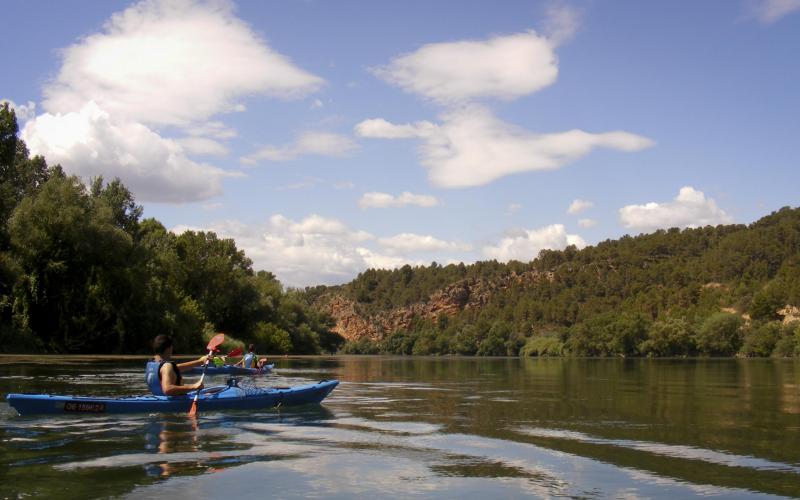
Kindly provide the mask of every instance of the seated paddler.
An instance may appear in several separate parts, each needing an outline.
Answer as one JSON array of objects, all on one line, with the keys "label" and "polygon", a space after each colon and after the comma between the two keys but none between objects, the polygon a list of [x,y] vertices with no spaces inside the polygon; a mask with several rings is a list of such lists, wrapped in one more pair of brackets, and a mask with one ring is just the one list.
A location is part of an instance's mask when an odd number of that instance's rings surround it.
[{"label": "seated paddler", "polygon": [[174,396],[186,394],[203,388],[202,381],[191,384],[184,384],[181,372],[203,365],[209,356],[203,356],[195,360],[182,363],[177,363],[171,360],[175,346],[171,335],[157,335],[153,342],[154,359],[147,363],[145,375],[147,386],[154,395],[165,396]]}]

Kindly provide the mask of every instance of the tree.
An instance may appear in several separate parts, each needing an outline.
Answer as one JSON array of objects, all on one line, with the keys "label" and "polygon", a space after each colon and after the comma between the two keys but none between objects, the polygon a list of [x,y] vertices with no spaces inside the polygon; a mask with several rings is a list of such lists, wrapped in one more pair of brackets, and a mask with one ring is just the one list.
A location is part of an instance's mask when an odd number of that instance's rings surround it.
[{"label": "tree", "polygon": [[44,184],[36,195],[24,198],[14,212],[9,224],[12,247],[25,274],[15,287],[15,314],[53,350],[114,352],[125,335],[125,313],[131,287],[126,268],[132,247],[131,237],[114,225],[109,211],[94,206],[80,181],[74,177],[53,177]]},{"label": "tree", "polygon": [[736,315],[724,312],[720,312],[712,315],[705,319],[698,331],[695,338],[698,351],[705,355],[716,355],[725,356],[734,354],[739,351],[742,344],[742,319]]},{"label": "tree", "polygon": [[645,355],[658,357],[677,356],[686,356],[690,354],[694,351],[694,344],[693,333],[690,325],[684,318],[666,318],[668,319],[654,322],[650,327],[648,331],[647,339],[643,341],[640,347],[640,352]]}]

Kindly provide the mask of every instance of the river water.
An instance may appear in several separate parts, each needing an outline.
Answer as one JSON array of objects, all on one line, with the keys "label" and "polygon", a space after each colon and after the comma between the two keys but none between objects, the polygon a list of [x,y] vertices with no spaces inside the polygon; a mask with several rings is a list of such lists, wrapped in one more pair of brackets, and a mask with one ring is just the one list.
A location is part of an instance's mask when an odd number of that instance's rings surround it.
[{"label": "river water", "polygon": [[[320,406],[251,412],[235,411],[200,414],[196,420],[182,415],[19,416],[4,400],[8,391],[117,396],[145,393],[142,359],[0,357],[0,497],[120,498],[407,498],[507,498],[511,497],[648,498],[800,496],[800,360],[671,360],[343,357],[277,358],[275,374],[245,381],[258,386],[286,386],[333,378],[342,382]],[[225,383],[224,376],[210,382]]]}]

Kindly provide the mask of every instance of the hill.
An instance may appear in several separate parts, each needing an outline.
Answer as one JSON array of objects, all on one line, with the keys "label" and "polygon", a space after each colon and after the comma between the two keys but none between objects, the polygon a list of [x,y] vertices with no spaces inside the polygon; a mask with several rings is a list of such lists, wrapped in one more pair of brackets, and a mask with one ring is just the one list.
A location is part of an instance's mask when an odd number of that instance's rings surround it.
[{"label": "hill", "polygon": [[800,209],[786,207],[749,225],[725,225],[684,230],[672,229],[607,241],[579,250],[573,246],[561,251],[542,251],[534,261],[502,264],[494,261],[452,265],[365,271],[347,285],[306,289],[306,298],[318,311],[331,315],[336,323],[333,330],[347,339],[344,352],[365,353],[426,354],[636,356],[712,355],[785,356],[800,354],[800,261]]}]

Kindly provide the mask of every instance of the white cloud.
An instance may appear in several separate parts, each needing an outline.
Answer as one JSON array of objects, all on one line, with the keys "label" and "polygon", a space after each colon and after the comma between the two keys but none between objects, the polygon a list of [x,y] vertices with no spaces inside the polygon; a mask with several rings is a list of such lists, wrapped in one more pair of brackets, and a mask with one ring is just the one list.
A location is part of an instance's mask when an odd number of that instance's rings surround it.
[{"label": "white cloud", "polygon": [[[395,268],[406,264],[421,265],[420,262],[392,255],[383,254],[365,247],[365,243],[375,239],[369,233],[351,228],[339,220],[312,214],[298,222],[276,213],[263,224],[248,225],[235,221],[223,221],[209,225],[205,230],[213,231],[221,237],[234,239],[239,249],[244,251],[253,260],[255,269],[265,269],[275,273],[283,283],[292,286],[303,286],[321,284],[338,284],[351,280],[360,272],[372,267],[383,268]],[[176,234],[186,229],[199,230],[193,227],[183,226],[172,229]]]},{"label": "white cloud", "polygon": [[220,113],[244,109],[237,99],[250,94],[267,94],[282,97],[304,95],[317,89],[324,83],[322,79],[297,67],[286,57],[273,50],[240,19],[235,16],[232,3],[224,0],[144,0],[114,15],[106,22],[101,33],[90,35],[62,51],[63,63],[58,75],[44,87],[44,106],[46,111],[66,113],[79,109],[91,99],[113,116],[122,116],[141,123],[187,125]]},{"label": "white cloud", "polygon": [[597,220],[587,218],[583,218],[578,220],[578,225],[582,228],[589,228],[593,227],[597,225]]},{"label": "white cloud", "polygon": [[521,230],[501,239],[495,246],[484,246],[483,251],[486,256],[505,263],[510,260],[529,261],[535,259],[541,250],[545,249],[560,250],[569,245],[574,245],[580,249],[587,245],[579,235],[568,234],[562,224],[554,224],[539,229],[527,230]]},{"label": "white cloud", "polygon": [[437,126],[430,122],[426,121],[422,121],[410,124],[395,125],[381,118],[367,119],[357,124],[354,129],[356,134],[361,137],[371,138],[394,139],[414,138],[423,137],[435,133]]},{"label": "white cloud", "polygon": [[207,137],[219,140],[229,139],[237,136],[237,132],[220,121],[209,121],[211,122],[199,123],[183,128],[183,131],[189,135],[195,137]]},{"label": "white cloud", "polygon": [[356,133],[365,137],[393,138],[416,137],[422,139],[419,148],[420,161],[429,171],[429,178],[435,185],[448,188],[454,188],[483,185],[507,175],[521,172],[557,169],[588,154],[593,148],[602,147],[625,151],[637,151],[651,146],[654,142],[644,137],[623,131],[615,131],[595,134],[575,129],[560,133],[536,134],[500,120],[484,107],[472,105],[448,111],[442,115],[442,124],[436,125],[426,122],[402,125],[394,125],[381,119],[368,120],[355,126]]},{"label": "white cloud", "polygon": [[550,40],[532,31],[524,33],[496,37],[478,41],[462,41],[428,44],[411,53],[396,57],[385,66],[373,70],[376,76],[409,92],[444,103],[450,103],[483,98],[513,99],[534,92],[554,83],[558,74],[557,59],[553,51],[554,45]]},{"label": "white cloud", "polygon": [[[247,110],[240,99],[257,94],[289,98],[313,92],[325,83],[322,79],[301,69],[270,47],[244,22],[235,16],[233,3],[227,0],[143,0],[112,16],[98,32],[87,36],[61,51],[62,64],[56,76],[44,86],[43,114],[25,132],[33,150],[46,156],[49,161],[62,163],[67,171],[81,175],[119,176],[140,200],[178,202],[202,200],[221,193],[221,177],[238,175],[189,159],[188,154],[223,156],[229,152],[223,141],[236,136],[236,131],[211,118],[217,114]],[[175,127],[183,137],[171,139],[161,136],[156,126],[170,130]]]},{"label": "white cloud", "polygon": [[377,253],[365,248],[357,248],[356,251],[364,261],[366,265],[366,268],[387,269],[397,269],[407,264],[413,266],[421,266],[425,265],[425,262],[420,260],[410,260],[404,257],[387,255]]},{"label": "white cloud", "polygon": [[358,147],[353,140],[346,136],[325,132],[305,132],[296,138],[293,143],[282,146],[267,146],[249,155],[240,158],[241,164],[254,165],[261,161],[290,161],[305,155],[314,155],[332,157],[343,157],[348,155]]},{"label": "white cloud", "polygon": [[27,122],[21,134],[33,154],[42,154],[52,164],[60,163],[67,172],[84,177],[103,176],[107,178],[118,177],[130,188],[141,201],[180,202],[204,200],[221,193],[221,181],[223,177],[236,175],[206,164],[194,162],[187,157],[184,150],[177,141],[163,138],[143,124],[133,122],[117,121],[91,101],[77,112],[51,114],[45,113]]},{"label": "white cloud", "polygon": [[568,214],[577,214],[589,208],[593,207],[593,203],[590,201],[579,199],[574,199],[568,208],[567,211]]},{"label": "white cloud", "polygon": [[800,10],[800,0],[751,0],[750,5],[750,14],[764,24],[771,24],[792,13]]},{"label": "white cloud", "polygon": [[181,145],[184,151],[189,154],[211,156],[226,156],[228,153],[228,148],[223,144],[215,140],[203,137],[184,137],[182,138],[175,139],[175,142]]},{"label": "white cloud", "polygon": [[362,209],[371,208],[403,207],[410,205],[427,208],[436,206],[440,204],[439,200],[435,197],[430,195],[419,195],[408,192],[404,192],[397,196],[386,193],[374,192],[368,192],[363,195],[358,204]]},{"label": "white cloud", "polygon": [[554,2],[547,6],[545,12],[546,16],[543,31],[551,42],[555,45],[559,45],[573,38],[579,27],[583,13],[578,9],[564,3],[558,3]]},{"label": "white cloud", "polygon": [[18,125],[20,127],[27,121],[35,116],[36,110],[36,104],[30,100],[25,104],[17,104],[9,99],[0,99],[0,105],[8,103],[10,108],[14,110]]},{"label": "white cloud", "polygon": [[334,189],[341,190],[350,189],[354,189],[356,184],[351,181],[338,181],[333,184]]},{"label": "white cloud", "polygon": [[429,235],[421,235],[410,233],[403,233],[390,237],[378,239],[378,241],[381,245],[393,252],[404,253],[441,251],[465,251],[471,249],[470,245],[456,242],[449,242],[441,240]]},{"label": "white cloud", "polygon": [[714,200],[705,196],[703,192],[696,190],[692,187],[681,187],[678,195],[670,202],[660,203],[652,202],[642,205],[629,205],[619,209],[620,219],[622,226],[647,231],[663,228],[680,227],[698,227],[731,223],[733,219],[715,204]]}]

